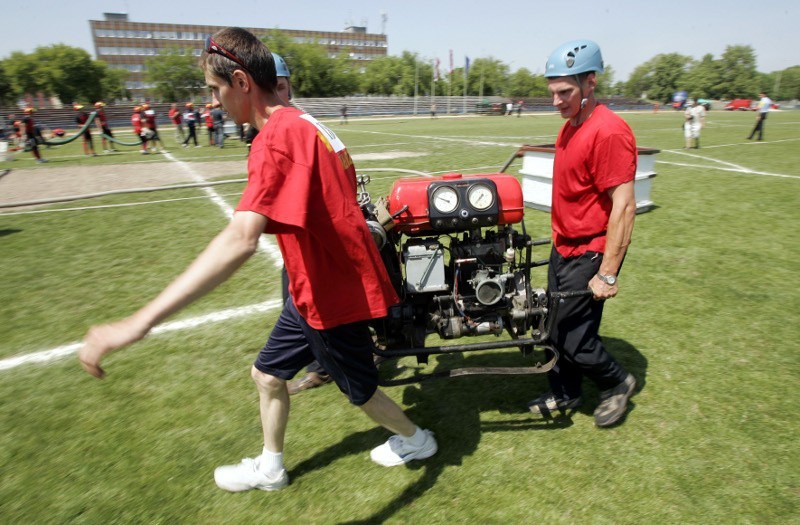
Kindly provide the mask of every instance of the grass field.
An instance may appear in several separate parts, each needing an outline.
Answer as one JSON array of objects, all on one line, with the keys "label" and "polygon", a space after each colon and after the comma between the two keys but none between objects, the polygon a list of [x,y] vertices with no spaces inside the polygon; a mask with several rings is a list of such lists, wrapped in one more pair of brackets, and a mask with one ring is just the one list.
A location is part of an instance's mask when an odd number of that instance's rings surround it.
[{"label": "grass field", "polygon": [[[710,112],[699,150],[682,150],[681,113],[625,113],[640,146],[660,149],[651,196],[657,208],[638,216],[618,298],[607,304],[602,333],[610,350],[638,379],[641,386],[625,423],[604,431],[592,425],[597,393],[586,384],[587,404],[569,418],[535,420],[524,405],[547,386],[544,376],[457,378],[386,390],[418,423],[437,432],[440,454],[409,466],[386,469],[371,463],[368,451],[388,437],[330,386],[294,397],[285,457],[292,484],[280,492],[223,493],[211,479],[214,467],[257,454],[261,448],[256,395],[248,370],[279,311],[265,303],[280,296],[279,271],[273,259],[260,252],[233,279],[171,320],[171,327],[106,360],[107,379],[99,382],[82,372],[74,356],[0,369],[0,522],[12,524],[476,523],[705,524],[800,524],[800,395],[800,293],[793,280],[800,272],[800,112],[771,113],[762,144],[744,140],[754,122],[752,113]],[[0,303],[0,361],[78,343],[89,325],[126,316],[155,295],[189,263],[228,219],[201,189],[104,197],[50,207],[58,209],[139,202],[138,206],[110,207],[36,214],[0,214]],[[512,117],[353,120],[346,126],[331,124],[363,168],[403,168],[435,173],[497,171],[519,145],[552,142],[562,121],[556,115]],[[36,169],[56,170],[63,166],[144,162],[136,152],[86,159],[76,143],[44,152],[51,162]],[[527,363],[514,349],[433,359],[424,371],[467,365],[513,366]],[[244,162],[244,149],[236,143],[231,149],[174,149],[172,156],[191,165],[225,155]],[[260,304],[260,312],[186,328],[177,322]],[[531,209],[526,215],[527,231],[535,237],[549,237],[549,215]],[[372,197],[387,194],[396,173],[372,173]],[[242,184],[217,187],[231,206]],[[35,167],[28,155],[1,167]],[[399,365],[418,367],[412,358]],[[371,161],[366,154],[388,154]]]}]

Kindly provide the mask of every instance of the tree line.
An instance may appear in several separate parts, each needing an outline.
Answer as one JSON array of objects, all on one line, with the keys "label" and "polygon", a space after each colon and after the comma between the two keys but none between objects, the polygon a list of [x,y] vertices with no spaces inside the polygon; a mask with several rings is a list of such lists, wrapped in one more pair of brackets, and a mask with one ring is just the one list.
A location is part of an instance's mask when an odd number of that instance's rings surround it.
[{"label": "tree line", "polygon": [[[362,65],[350,60],[346,53],[330,58],[325,47],[317,44],[299,44],[277,31],[264,39],[269,48],[283,56],[291,68],[293,92],[296,97],[327,97],[357,95],[436,95],[503,96],[513,98],[548,97],[546,78],[523,68],[511,73],[508,65],[495,58],[477,58],[465,70],[466,64],[451,71],[436,66],[433,61],[406,50],[399,56],[380,57]],[[691,97],[713,99],[751,98],[764,90],[775,100],[800,99],[800,65],[767,74],[757,71],[755,51],[749,46],[727,46],[720,59],[707,54],[698,60],[678,53],[660,54],[635,68],[628,81],[615,82],[613,64],[598,79],[597,95],[605,97],[619,95],[667,103],[675,91],[688,91]],[[43,93],[48,96],[57,96],[63,103],[131,99],[125,85],[129,72],[111,68],[104,62],[95,60],[83,49],[57,44],[38,48],[31,53],[14,52],[0,62],[0,104],[10,104],[26,94]],[[207,95],[202,71],[198,68],[197,57],[187,50],[169,47],[145,63],[145,80],[153,86],[148,93],[149,98],[162,101],[192,100]],[[440,69],[437,82],[432,82],[436,69]]]}]

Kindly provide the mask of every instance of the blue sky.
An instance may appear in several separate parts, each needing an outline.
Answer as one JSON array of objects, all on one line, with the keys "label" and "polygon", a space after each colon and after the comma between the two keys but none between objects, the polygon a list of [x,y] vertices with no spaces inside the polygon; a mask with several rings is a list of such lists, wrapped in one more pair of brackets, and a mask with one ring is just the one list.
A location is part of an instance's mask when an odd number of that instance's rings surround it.
[{"label": "blue sky", "polygon": [[800,48],[796,30],[800,25],[800,3],[795,0],[763,0],[759,2],[732,0],[711,2],[676,0],[666,2],[573,0],[562,2],[511,0],[496,3],[471,0],[334,0],[292,0],[281,2],[262,0],[77,0],[44,2],[17,1],[4,4],[0,59],[15,51],[29,52],[37,47],[60,43],[83,48],[94,55],[88,20],[103,18],[103,12],[127,12],[131,21],[223,25],[328,31],[340,31],[347,25],[366,25],[369,32],[380,33],[385,12],[390,55],[398,55],[407,50],[429,59],[438,58],[446,71],[452,48],[456,67],[463,65],[464,58],[494,57],[508,64],[513,71],[523,67],[540,74],[548,54],[560,44],[575,38],[590,38],[600,44],[606,63],[614,68],[616,81],[627,80],[634,68],[659,54],[677,52],[698,59],[708,53],[719,59],[728,45],[749,45],[755,50],[758,70],[767,73],[800,64]]}]

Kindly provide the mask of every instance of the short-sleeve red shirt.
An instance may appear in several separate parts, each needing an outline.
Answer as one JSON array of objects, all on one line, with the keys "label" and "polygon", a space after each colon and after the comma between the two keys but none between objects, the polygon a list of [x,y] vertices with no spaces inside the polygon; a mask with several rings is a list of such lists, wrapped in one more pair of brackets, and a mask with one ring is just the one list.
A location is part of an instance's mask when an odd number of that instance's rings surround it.
[{"label": "short-sleeve red shirt", "polygon": [[554,161],[553,178],[551,223],[554,234],[554,246],[563,257],[577,256],[588,251],[605,252],[606,232],[612,206],[612,202],[607,190],[634,179],[637,165],[637,149],[633,132],[625,121],[603,105],[598,105],[587,120],[578,126],[572,126],[570,122],[565,123],[558,136]]},{"label": "short-sleeve red shirt", "polygon": [[313,328],[322,329],[385,316],[389,306],[399,302],[356,199],[357,186],[354,166],[346,147],[335,134],[312,117],[294,108],[287,107],[275,111],[253,141],[248,161],[248,182],[236,211],[252,211],[268,217],[265,233],[274,233],[282,253],[289,277],[290,293],[299,312]]},{"label": "short-sleeve red shirt", "polygon": [[135,134],[140,135],[142,130],[142,122],[141,115],[137,112],[132,114],[131,120],[134,131]]}]

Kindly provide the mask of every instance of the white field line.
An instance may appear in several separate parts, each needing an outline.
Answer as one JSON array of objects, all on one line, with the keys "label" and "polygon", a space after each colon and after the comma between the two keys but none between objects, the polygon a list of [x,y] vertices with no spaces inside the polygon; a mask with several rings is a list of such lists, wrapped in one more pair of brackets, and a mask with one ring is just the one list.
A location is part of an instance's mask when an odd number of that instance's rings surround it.
[{"label": "white field line", "polygon": [[422,140],[463,143],[477,145],[509,147],[519,148],[520,144],[518,143],[507,143],[488,141],[477,141],[473,139],[465,138],[456,138],[436,136],[420,135],[415,135],[363,130],[356,130],[350,129],[349,132],[379,135],[399,137],[410,138]]},{"label": "white field line", "polygon": [[[233,318],[269,310],[281,305],[282,301],[270,301],[260,304],[212,313],[207,315],[192,319],[162,324],[152,330],[152,334],[181,330],[209,322],[218,322]],[[73,354],[81,347],[82,343],[73,343],[51,349],[0,360],[0,370],[10,369],[28,363],[45,362]],[[230,220],[233,216],[234,210],[212,187],[204,187],[203,190],[207,195],[223,212]],[[271,257],[277,268],[282,267],[283,261],[279,250],[263,236],[259,239],[259,249]],[[164,153],[165,157],[174,162],[189,174],[191,178],[198,182],[206,182],[204,178],[194,170],[186,163],[177,159],[169,153]]]},{"label": "white field line", "polygon": [[[259,238],[259,249],[268,255],[273,261],[276,268],[281,268],[283,265],[283,260],[279,249],[263,235]],[[210,187],[201,188],[208,196],[223,212],[228,219],[232,219],[235,210],[226,202],[214,188]],[[182,169],[189,174],[191,178],[197,182],[206,182],[206,180],[187,163],[176,158],[169,153],[164,152],[164,157],[175,163]]]},{"label": "white field line", "polygon": [[[205,200],[209,198],[206,196],[200,196],[196,197],[192,197],[165,199],[137,202],[112,204],[106,205],[84,206],[78,207],[40,210],[30,210],[18,212],[0,213],[0,217],[19,215],[44,214],[76,211],[80,211],[126,207],[149,205],[202,199]],[[241,195],[241,193],[221,194],[222,197]]]},{"label": "white field line", "polygon": [[[283,303],[281,300],[272,300],[261,303],[219,311],[197,317],[164,323],[154,328],[150,334],[155,335],[183,330],[211,323],[216,323],[254,314],[267,312],[273,309],[281,307]],[[72,355],[78,351],[82,345],[80,341],[51,349],[0,360],[0,370],[9,370],[26,364],[47,362]]]},{"label": "white field line", "polygon": [[711,165],[704,165],[665,161],[659,159],[656,163],[703,169],[711,169],[731,172],[791,179],[800,179],[800,175],[774,173],[755,170],[736,164],[708,157],[679,150],[661,150],[666,153],[671,153],[718,164],[717,166]]}]

